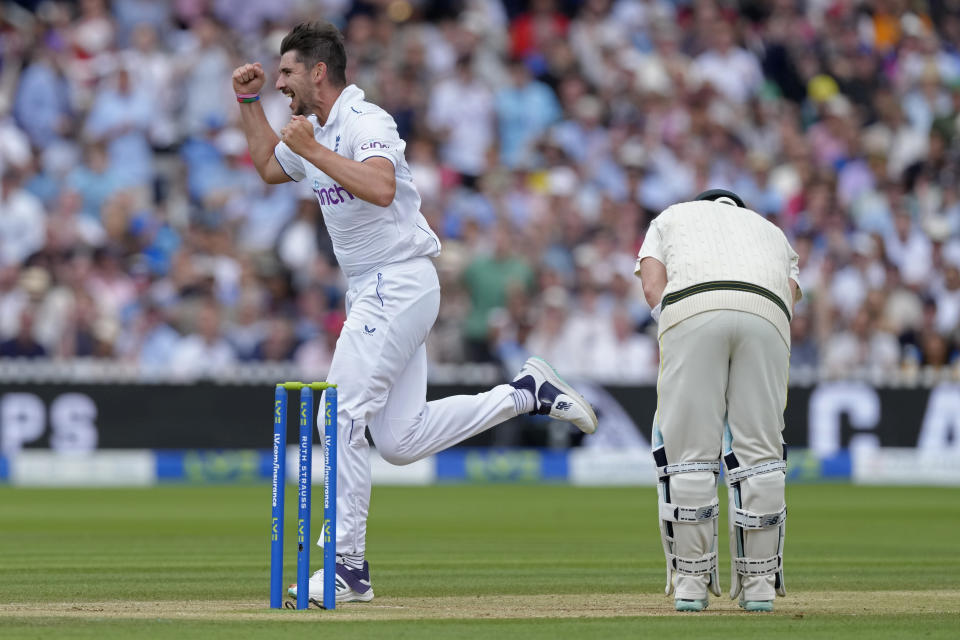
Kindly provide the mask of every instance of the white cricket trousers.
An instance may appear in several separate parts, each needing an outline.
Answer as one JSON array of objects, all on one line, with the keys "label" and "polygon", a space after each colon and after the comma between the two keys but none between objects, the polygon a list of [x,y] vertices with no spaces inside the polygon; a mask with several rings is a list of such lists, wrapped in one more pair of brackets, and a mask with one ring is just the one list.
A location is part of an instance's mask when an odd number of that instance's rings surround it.
[{"label": "white cricket trousers", "polygon": [[[364,429],[369,428],[379,454],[390,463],[404,465],[433,454],[518,415],[513,386],[502,384],[487,392],[471,396],[455,396],[426,403],[427,357],[424,343],[437,316],[441,290],[432,260],[425,257],[383,266],[373,272],[351,279],[346,297],[347,318],[336,346],[327,381],[338,385],[338,430],[337,553],[363,554],[371,488],[369,448]],[[321,410],[317,421],[322,440],[324,427]]]},{"label": "white cricket trousers", "polygon": [[[725,425],[729,425],[733,450],[742,468],[783,459],[783,434],[790,352],[774,324],[755,314],[732,310],[714,310],[689,317],[662,334],[658,388],[657,424],[661,433],[668,462],[711,461],[720,459]],[[779,472],[754,476],[741,483],[742,508],[757,513],[772,513],[784,506],[784,474]],[[669,484],[671,502],[687,506],[706,505],[717,496],[712,472],[671,474]],[[701,557],[713,550],[713,525],[675,524],[676,554],[688,557]],[[745,556],[764,559],[777,554],[780,533],[777,528],[746,532]],[[708,576],[675,575],[676,598],[698,599],[704,597]],[[774,575],[744,578],[743,587],[747,600],[770,600],[774,598]],[[731,556],[736,546],[731,528]]]}]

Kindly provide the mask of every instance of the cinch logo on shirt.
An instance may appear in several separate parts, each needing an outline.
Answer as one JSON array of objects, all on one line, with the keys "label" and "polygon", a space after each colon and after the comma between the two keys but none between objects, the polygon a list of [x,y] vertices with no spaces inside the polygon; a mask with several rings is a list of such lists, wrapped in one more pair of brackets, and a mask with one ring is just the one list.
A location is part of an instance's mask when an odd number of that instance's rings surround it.
[{"label": "cinch logo on shirt", "polygon": [[360,146],[360,150],[363,151],[377,149],[389,150],[390,148],[389,144],[377,141],[373,141],[365,143]]},{"label": "cinch logo on shirt", "polygon": [[350,200],[354,200],[355,196],[347,190],[335,182],[333,186],[326,188],[321,187],[318,180],[314,180],[313,185],[313,190],[316,195],[321,206],[339,204]]}]

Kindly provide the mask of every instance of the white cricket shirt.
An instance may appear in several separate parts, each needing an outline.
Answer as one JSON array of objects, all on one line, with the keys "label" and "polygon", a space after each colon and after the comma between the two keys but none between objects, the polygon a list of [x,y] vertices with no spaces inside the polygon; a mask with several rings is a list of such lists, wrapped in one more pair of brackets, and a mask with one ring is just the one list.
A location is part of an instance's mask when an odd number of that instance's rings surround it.
[{"label": "white cricket shirt", "polygon": [[762,316],[776,326],[786,344],[790,346],[790,311],[792,304],[789,279],[799,282],[798,256],[780,229],[752,210],[710,201],[695,201],[676,204],[668,208],[651,222],[638,256],[637,273],[644,257],[653,257],[666,266],[667,282],[662,301],[664,306],[658,325],[660,335],[679,322],[698,313],[718,309],[740,310]]},{"label": "white cricket shirt", "polygon": [[319,202],[339,265],[348,278],[359,276],[386,264],[401,262],[417,257],[439,255],[441,243],[420,212],[420,198],[404,156],[405,142],[399,137],[394,119],[381,108],[364,100],[364,92],[353,84],[343,90],[331,109],[325,125],[321,126],[315,115],[307,116],[314,126],[315,138],[319,143],[339,154],[357,161],[362,161],[375,156],[387,158],[395,165],[396,195],[389,206],[381,207],[356,197],[307,160],[295,153],[282,141],[275,147],[275,156],[286,174],[295,181],[308,180]]}]

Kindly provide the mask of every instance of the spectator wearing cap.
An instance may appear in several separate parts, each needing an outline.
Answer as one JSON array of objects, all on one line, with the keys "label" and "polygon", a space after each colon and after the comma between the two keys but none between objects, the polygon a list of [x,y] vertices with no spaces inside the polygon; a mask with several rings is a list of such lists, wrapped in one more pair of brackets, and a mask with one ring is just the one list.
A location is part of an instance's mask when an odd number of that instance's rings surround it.
[{"label": "spectator wearing cap", "polygon": [[0,340],[16,336],[19,330],[22,315],[25,310],[32,310],[32,320],[33,324],[32,335],[42,344],[53,344],[52,340],[44,340],[58,334],[44,331],[46,313],[44,308],[44,304],[50,283],[50,275],[43,267],[35,266],[21,270],[13,266],[4,268],[0,265]]}]

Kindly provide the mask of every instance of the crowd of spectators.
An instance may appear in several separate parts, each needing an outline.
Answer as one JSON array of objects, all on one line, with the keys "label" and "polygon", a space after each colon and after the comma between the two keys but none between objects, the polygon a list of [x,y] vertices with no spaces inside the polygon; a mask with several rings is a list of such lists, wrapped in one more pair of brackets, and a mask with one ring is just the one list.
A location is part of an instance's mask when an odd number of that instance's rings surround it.
[{"label": "crowd of spectators", "polygon": [[422,211],[445,245],[437,264],[445,297],[428,350],[434,362],[493,361],[511,368],[532,351],[564,371],[606,381],[651,381],[658,365],[655,331],[632,270],[646,227],[659,210],[710,187],[728,187],[783,229],[799,252],[803,295],[793,322],[792,365],[841,373],[860,368],[890,372],[921,367],[958,370],[960,339],[960,9],[953,1],[750,0],[170,0],[0,2],[0,357],[115,358],[155,371],[201,376],[242,361],[293,361],[308,375],[324,375],[343,319],[343,284],[314,194],[297,184],[263,185],[249,161],[229,78],[236,64],[259,60],[270,73],[261,103],[276,130],[290,117],[286,98],[272,90],[281,37],[298,21],[325,18],[342,28],[348,49],[348,79],[395,117],[422,200]]}]

